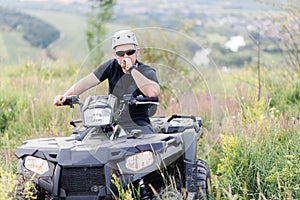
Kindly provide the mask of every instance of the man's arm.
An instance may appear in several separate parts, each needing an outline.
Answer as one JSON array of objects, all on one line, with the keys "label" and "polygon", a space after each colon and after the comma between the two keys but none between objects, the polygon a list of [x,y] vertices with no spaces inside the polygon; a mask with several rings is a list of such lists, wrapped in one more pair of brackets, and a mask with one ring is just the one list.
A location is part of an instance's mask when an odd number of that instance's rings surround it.
[{"label": "man's arm", "polygon": [[146,77],[141,73],[137,70],[136,69],[132,69],[130,72],[137,86],[144,95],[148,97],[157,97],[160,91],[160,87],[159,84],[154,81],[151,80]]},{"label": "man's arm", "polygon": [[79,95],[86,91],[87,90],[99,84],[100,82],[96,76],[95,77],[94,73],[90,73],[90,74],[80,80],[73,85],[62,95],[57,95],[54,99],[54,105],[61,106],[66,99],[67,96],[74,95]]},{"label": "man's arm", "polygon": [[86,91],[87,90],[99,84],[99,80],[98,79],[94,74],[93,72],[88,75],[80,80],[69,88],[64,94],[66,96],[75,95],[79,95]]}]

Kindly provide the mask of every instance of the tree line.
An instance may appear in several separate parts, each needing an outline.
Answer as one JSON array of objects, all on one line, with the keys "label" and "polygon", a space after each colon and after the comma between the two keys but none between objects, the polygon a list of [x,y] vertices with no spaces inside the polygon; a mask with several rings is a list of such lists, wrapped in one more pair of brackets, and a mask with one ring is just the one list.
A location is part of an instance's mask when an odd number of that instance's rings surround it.
[{"label": "tree line", "polygon": [[53,42],[59,38],[60,32],[55,27],[48,23],[38,18],[31,16],[27,14],[8,9],[0,7],[0,29],[8,29],[18,31],[23,33],[23,38],[35,47],[46,48]]}]

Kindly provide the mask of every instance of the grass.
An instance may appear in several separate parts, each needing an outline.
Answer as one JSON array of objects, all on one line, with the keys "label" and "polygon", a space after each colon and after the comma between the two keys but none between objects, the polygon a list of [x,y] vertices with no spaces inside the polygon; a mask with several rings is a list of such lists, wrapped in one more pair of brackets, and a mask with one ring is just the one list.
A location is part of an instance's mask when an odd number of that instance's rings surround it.
[{"label": "grass", "polygon": [[[211,167],[213,187],[213,199],[295,199],[300,198],[299,157],[300,147],[297,143],[300,139],[299,126],[300,101],[299,92],[299,79],[290,80],[283,78],[281,69],[274,69],[271,74],[267,69],[263,71],[263,91],[261,100],[257,102],[257,93],[256,72],[251,68],[244,68],[219,73],[223,89],[226,94],[226,98],[222,98],[223,95],[216,95],[218,101],[223,107],[223,112],[217,112],[219,121],[212,121],[210,117],[204,118],[204,135],[199,144],[199,157],[207,161]],[[77,65],[66,64],[61,62],[51,63],[44,62],[39,64],[27,63],[17,67],[7,67],[1,68],[0,83],[0,131],[1,135],[0,148],[0,196],[7,199],[16,178],[16,159],[13,155],[16,147],[20,145],[24,140],[34,138],[64,136],[70,134],[71,128],[67,123],[76,116],[76,112],[66,108],[58,108],[52,105],[53,97],[63,91],[76,80],[79,72]],[[212,103],[208,102],[201,105],[203,109],[209,111]],[[213,79],[214,74],[208,75],[209,79]],[[212,85],[212,80],[207,82]],[[218,92],[214,88],[212,92]],[[205,102],[202,98],[199,102]]]},{"label": "grass", "polygon": [[[299,88],[300,84],[297,78],[292,79],[295,81],[287,80],[281,69],[264,69],[262,72],[263,81],[262,94],[260,101],[257,100],[257,82],[254,77],[256,72],[251,68],[231,72],[236,78],[232,79],[232,75],[227,73],[223,74],[223,79],[226,84],[226,88],[235,88],[226,94],[232,98],[235,103],[227,104],[227,109],[226,116],[220,127],[217,131],[221,134],[217,143],[212,149],[208,157],[214,174],[214,183],[217,199],[300,199],[299,186],[299,163],[297,157],[299,156],[300,148],[297,144],[300,138],[299,126],[300,126],[299,116],[300,110],[299,106],[300,96]],[[291,98],[293,103],[289,103]]]},{"label": "grass", "polygon": [[[0,183],[1,187],[0,192],[0,199],[8,199],[9,192],[12,192],[16,179],[16,165],[17,161],[14,155],[14,152],[17,146],[21,145],[22,141],[32,138],[60,136],[68,135],[70,131],[69,126],[65,126],[72,117],[72,111],[68,112],[63,112],[59,109],[55,109],[52,103],[53,98],[55,94],[60,92],[65,85],[69,83],[65,80],[61,81],[63,75],[68,74],[76,74],[76,70],[71,66],[61,68],[53,66],[49,69],[45,63],[40,65],[28,63],[18,67],[14,66],[6,67],[2,67],[1,71],[0,90],[1,94],[0,99],[0,122],[1,126],[0,133],[1,138],[0,143]],[[55,64],[60,66],[60,62]],[[72,81],[71,76],[68,80]]]},{"label": "grass", "polygon": [[214,168],[215,180],[218,184],[219,189],[221,188],[224,197],[234,197],[238,199],[260,199],[263,197],[266,199],[297,199],[300,197],[299,188],[299,163],[297,159],[300,149],[297,144],[300,138],[299,131],[299,121],[296,120],[273,109],[266,109],[265,103],[256,103],[253,108],[246,108],[238,118],[227,118],[222,127],[222,133],[219,145],[215,147],[215,152],[219,158],[215,165],[210,165]]}]

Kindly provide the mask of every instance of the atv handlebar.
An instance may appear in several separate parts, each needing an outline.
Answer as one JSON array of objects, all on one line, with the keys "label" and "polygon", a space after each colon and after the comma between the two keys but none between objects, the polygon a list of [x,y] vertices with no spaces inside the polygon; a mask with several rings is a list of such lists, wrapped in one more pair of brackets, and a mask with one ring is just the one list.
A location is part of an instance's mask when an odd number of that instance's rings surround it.
[{"label": "atv handlebar", "polygon": [[128,102],[129,105],[135,105],[146,104],[150,104],[159,105],[158,98],[159,97],[145,97],[141,95],[137,96],[138,97],[133,97],[130,95],[124,95],[123,98],[124,99],[120,102],[124,103]]},{"label": "atv handlebar", "polygon": [[[135,105],[146,104],[150,104],[159,105],[158,98],[159,97],[145,97],[141,95],[137,96],[138,97],[133,97],[130,95],[124,95],[123,97],[123,101],[122,99],[121,102],[126,103],[128,102],[129,105]],[[68,105],[72,108],[74,108],[74,104],[81,104],[80,99],[78,95],[74,95],[70,96],[67,96],[65,102],[64,100],[63,105]]]},{"label": "atv handlebar", "polygon": [[130,105],[148,104],[150,104],[159,105],[158,98],[159,97],[154,97],[152,98],[148,97],[144,97],[140,95],[141,96],[138,96],[135,98],[132,97],[129,102]]}]

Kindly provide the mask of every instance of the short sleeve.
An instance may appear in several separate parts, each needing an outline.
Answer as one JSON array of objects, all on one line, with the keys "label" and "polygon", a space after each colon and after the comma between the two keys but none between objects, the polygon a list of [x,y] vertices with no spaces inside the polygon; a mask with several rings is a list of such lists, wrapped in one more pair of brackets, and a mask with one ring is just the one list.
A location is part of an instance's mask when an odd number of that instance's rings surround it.
[{"label": "short sleeve", "polygon": [[109,78],[111,71],[111,66],[112,68],[114,61],[115,63],[115,59],[111,59],[100,65],[99,66],[99,67],[95,69],[93,73],[94,73],[94,75],[98,78],[100,82],[102,82],[108,78]]},{"label": "short sleeve", "polygon": [[140,72],[141,73],[147,78],[157,83],[158,83],[158,80],[155,69],[154,69],[147,65],[144,65],[144,64],[140,62],[139,65],[140,63],[140,67],[138,69]]}]

